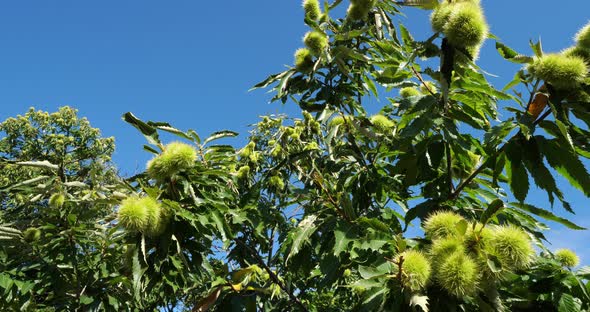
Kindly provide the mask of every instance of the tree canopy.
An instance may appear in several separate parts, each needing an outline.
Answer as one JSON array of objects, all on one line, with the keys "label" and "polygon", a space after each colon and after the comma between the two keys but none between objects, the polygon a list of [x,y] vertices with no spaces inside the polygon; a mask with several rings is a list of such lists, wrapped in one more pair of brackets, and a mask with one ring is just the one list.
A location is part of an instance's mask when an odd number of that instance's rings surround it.
[{"label": "tree canopy", "polygon": [[[67,106],[52,114],[35,110],[0,123],[0,248],[0,307],[7,310],[264,311],[590,311],[590,267],[578,267],[579,257],[570,249],[552,250],[547,247],[548,224],[560,224],[574,231],[585,229],[552,209],[556,202],[571,214],[582,206],[568,202],[555,177],[560,176],[585,195],[590,197],[590,175],[584,165],[590,157],[590,24],[579,31],[572,46],[559,53],[544,53],[540,42],[530,42],[531,51],[514,51],[491,34],[479,1],[391,0],[360,0],[325,2],[304,0],[302,16],[309,29],[294,57],[294,65],[253,86],[272,90],[275,101],[301,107],[302,116],[265,115],[252,127],[245,145],[237,148],[222,140],[239,134],[225,129],[202,138],[195,130],[181,130],[166,122],[142,120],[129,111],[122,118],[146,138],[145,152],[153,154],[144,171],[132,177],[120,177],[110,159],[115,145]],[[483,41],[494,41],[498,53],[507,61],[523,65],[501,90],[489,83],[486,72],[476,64]],[[404,25],[392,19],[410,5],[431,11],[432,36],[417,42]],[[547,206],[537,207],[526,200],[533,184],[547,193]],[[369,113],[364,103],[374,97],[384,104],[377,113]],[[176,141],[163,142],[163,134],[175,136]]]}]

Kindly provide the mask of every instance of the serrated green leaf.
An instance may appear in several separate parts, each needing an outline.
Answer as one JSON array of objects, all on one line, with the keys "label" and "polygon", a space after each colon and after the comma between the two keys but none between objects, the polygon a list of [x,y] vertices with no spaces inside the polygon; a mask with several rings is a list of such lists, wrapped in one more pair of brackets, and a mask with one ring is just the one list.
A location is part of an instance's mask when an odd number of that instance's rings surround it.
[{"label": "serrated green leaf", "polygon": [[93,302],[94,300],[93,298],[83,295],[79,297],[81,298],[79,299],[81,304],[86,305],[87,305]]},{"label": "serrated green leaf", "polygon": [[522,162],[522,157],[519,152],[518,147],[514,142],[509,142],[506,151],[506,169],[509,182],[510,188],[516,199],[522,202],[524,201],[527,195],[529,188],[529,178],[526,171],[525,167]]},{"label": "serrated green leaf", "polygon": [[571,229],[578,230],[585,230],[586,228],[579,226],[572,222],[564,218],[557,216],[551,212],[547,210],[533,206],[533,205],[521,203],[511,203],[510,205],[515,208],[531,213],[544,219],[556,222],[565,226]]},{"label": "serrated green leaf", "polygon": [[558,305],[558,312],[580,312],[581,310],[579,304],[575,302],[574,297],[569,294],[562,294]]},{"label": "serrated green leaf", "polygon": [[348,251],[350,243],[354,241],[354,237],[351,235],[353,231],[351,227],[342,226],[335,229],[334,234],[335,238],[334,251],[334,256],[339,256],[343,252]]},{"label": "serrated green leaf", "polygon": [[512,62],[517,63],[530,63],[534,60],[531,57],[520,54],[509,47],[499,42],[496,42],[496,49],[500,55],[501,56],[505,59]]},{"label": "serrated green leaf", "polygon": [[33,167],[48,169],[53,170],[58,170],[60,166],[50,163],[49,161],[45,160],[43,161],[30,161],[14,162],[15,165]]},{"label": "serrated green leaf", "polygon": [[416,294],[415,294],[410,298],[409,305],[414,308],[416,307],[420,307],[421,308],[423,312],[427,312],[429,311],[428,306],[428,298],[429,297]]},{"label": "serrated green leaf", "polygon": [[159,136],[155,127],[149,125],[138,118],[130,112],[128,112],[123,115],[123,120],[133,126],[141,132],[150,144],[156,145],[160,145],[160,141]]},{"label": "serrated green leaf", "polygon": [[293,256],[297,254],[300,250],[303,245],[316,230],[318,226],[316,223],[318,217],[315,215],[309,215],[300,222],[298,226],[292,234],[292,244],[289,252],[286,258],[286,263]]},{"label": "serrated green leaf", "polygon": [[578,158],[576,154],[572,153],[570,149],[561,145],[558,140],[548,140],[541,136],[537,136],[536,139],[539,144],[540,149],[550,165],[552,167],[560,174],[564,177],[576,188],[584,193],[588,197],[590,197],[590,176],[583,164]]},{"label": "serrated green leaf", "polygon": [[500,199],[496,199],[490,203],[487,208],[481,216],[480,219],[480,223],[485,224],[499,211],[504,207],[504,202]]},{"label": "serrated green leaf", "polygon": [[212,141],[227,137],[234,137],[239,135],[238,133],[233,131],[228,130],[224,130],[222,131],[218,131],[213,133],[206,139],[205,140],[203,144],[204,145]]}]

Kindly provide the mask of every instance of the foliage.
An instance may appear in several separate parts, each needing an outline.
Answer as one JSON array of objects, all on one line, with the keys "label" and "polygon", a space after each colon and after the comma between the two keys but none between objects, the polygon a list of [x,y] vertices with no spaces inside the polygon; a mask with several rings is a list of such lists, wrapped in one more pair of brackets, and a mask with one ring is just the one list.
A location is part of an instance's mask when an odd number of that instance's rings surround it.
[{"label": "foliage", "polygon": [[[1,303],[8,308],[41,308],[99,310],[288,311],[524,311],[535,310],[582,311],[590,309],[589,268],[572,269],[563,259],[563,252],[550,253],[545,246],[546,220],[578,231],[584,228],[551,211],[556,201],[569,213],[574,211],[556,182],[556,174],[590,197],[590,176],[583,163],[590,157],[590,91],[587,65],[581,57],[543,53],[540,42],[531,43],[532,55],[520,54],[499,41],[495,45],[503,59],[524,65],[502,91],[492,86],[475,62],[482,39],[491,38],[478,0],[439,5],[436,1],[355,0],[348,3],[335,1],[318,8],[315,1],[304,1],[304,22],[311,28],[304,40],[305,48],[296,51],[294,67],[268,77],[254,88],[272,88],[275,101],[296,103],[302,110],[302,118],[268,115],[252,127],[247,144],[237,149],[218,140],[238,135],[226,129],[203,139],[193,130],[181,131],[164,122],[144,121],[127,112],[122,118],[144,135],[148,143],[143,149],[154,155],[144,172],[121,181],[110,168],[111,139],[99,139],[99,134],[67,107],[52,115],[32,110],[25,116],[7,120],[0,127],[7,135],[0,141],[2,154],[2,222],[9,223],[1,229],[2,248],[0,286],[8,294]],[[425,41],[415,41],[403,24],[393,23],[405,4],[432,10],[433,35]],[[536,207],[525,202],[532,183],[547,193],[549,207]],[[544,69],[566,64],[561,77],[570,77],[567,90]],[[378,112],[370,112],[364,104],[371,97],[385,104]],[[183,142],[163,143],[162,134],[177,136]],[[338,7],[347,5],[346,16],[333,16]],[[578,35],[578,45],[584,44],[583,35]],[[533,244],[542,252],[536,256]]]},{"label": "foliage", "polygon": [[8,119],[0,124],[0,130],[5,134],[0,141],[0,171],[1,183],[0,240],[0,289],[3,294],[0,304],[1,310],[41,310],[45,309],[68,310],[80,309],[83,305],[88,308],[118,310],[129,298],[130,280],[125,277],[121,268],[124,246],[118,244],[118,233],[111,223],[112,208],[127,189],[119,180],[110,162],[114,146],[113,138],[101,138],[99,130],[91,127],[86,118],[78,118],[75,110],[64,106],[57,112],[49,113],[32,109],[22,116]]}]

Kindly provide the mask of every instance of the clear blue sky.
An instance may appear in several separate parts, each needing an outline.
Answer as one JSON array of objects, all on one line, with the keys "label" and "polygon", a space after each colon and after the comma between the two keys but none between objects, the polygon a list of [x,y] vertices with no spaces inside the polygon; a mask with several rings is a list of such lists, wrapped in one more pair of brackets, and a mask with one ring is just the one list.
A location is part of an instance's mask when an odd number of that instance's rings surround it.
[{"label": "clear blue sky", "polygon": [[[245,138],[248,124],[256,122],[257,116],[273,113],[300,114],[295,104],[267,104],[271,96],[262,91],[246,92],[250,87],[270,74],[283,70],[285,64],[292,64],[292,53],[301,45],[301,38],[307,29],[303,22],[299,0],[217,1],[180,0],[176,1],[130,0],[122,1],[25,0],[0,2],[0,38],[2,45],[0,63],[0,120],[25,112],[30,106],[51,111],[63,105],[74,106],[107,136],[115,136],[117,145],[115,160],[124,173],[133,173],[144,168],[149,155],[141,149],[144,139],[132,128],[123,123],[120,116],[130,110],[143,119],[167,121],[182,129],[193,128],[202,135],[223,129],[238,130]],[[482,0],[492,32],[510,46],[521,52],[530,53],[527,41],[541,37],[545,52],[558,51],[571,45],[574,33],[590,19],[590,1],[506,0]],[[499,78],[489,78],[499,88],[510,80],[519,66],[503,62],[494,50],[494,41],[488,41],[483,50],[479,65]],[[573,247],[582,255],[584,262],[590,263],[590,252],[586,246],[590,238],[590,232],[574,232],[557,227],[549,236],[556,247]],[[427,39],[431,34],[426,12],[416,9],[405,9],[406,17],[400,17],[418,39]],[[582,226],[590,227],[590,202],[577,191],[565,186],[566,195],[579,213],[573,219]],[[535,190],[528,198],[536,205],[548,208],[546,195]],[[562,186],[568,184],[562,179],[558,179]],[[561,206],[554,209],[562,214]]]}]

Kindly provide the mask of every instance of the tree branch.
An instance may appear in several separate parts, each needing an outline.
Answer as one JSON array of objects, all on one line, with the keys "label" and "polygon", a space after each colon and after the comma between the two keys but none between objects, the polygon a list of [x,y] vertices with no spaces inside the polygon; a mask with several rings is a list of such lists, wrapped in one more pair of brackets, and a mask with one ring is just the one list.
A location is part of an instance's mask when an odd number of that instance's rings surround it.
[{"label": "tree branch", "polygon": [[[453,199],[457,197],[464,188],[472,181],[476,178],[478,174],[482,172],[487,166],[490,160],[502,153],[506,148],[508,143],[521,134],[523,130],[521,130],[507,141],[506,143],[484,162],[472,173],[471,173],[469,177],[463,181],[449,197],[449,199]],[[533,126],[538,124],[551,114],[551,110],[547,110],[544,114],[540,116],[537,120],[533,122]]]},{"label": "tree branch", "polygon": [[453,177],[452,170],[452,157],[450,148],[450,144],[447,139],[445,141],[446,160],[447,166],[447,181],[449,188],[449,194],[452,194],[454,191]]},{"label": "tree branch", "polygon": [[307,308],[292,292],[288,290],[284,283],[279,280],[278,276],[274,273],[257,252],[240,239],[237,238],[233,240],[249,251],[251,255],[255,258],[259,265],[262,266],[269,275],[273,282],[279,286],[289,297],[292,302],[298,306],[301,310],[305,312],[310,312]]},{"label": "tree branch", "polygon": [[416,76],[425,88],[432,96],[436,97],[436,95],[427,84],[420,73],[415,69],[413,65],[410,67],[415,76]]}]

